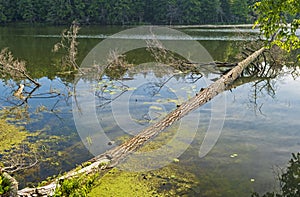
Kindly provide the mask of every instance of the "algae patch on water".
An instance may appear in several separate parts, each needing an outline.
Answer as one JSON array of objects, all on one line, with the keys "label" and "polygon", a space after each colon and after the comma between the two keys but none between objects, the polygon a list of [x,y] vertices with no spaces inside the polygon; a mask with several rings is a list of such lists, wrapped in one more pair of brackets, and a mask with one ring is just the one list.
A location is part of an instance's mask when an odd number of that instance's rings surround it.
[{"label": "algae patch on water", "polygon": [[183,170],[171,164],[170,166],[152,171],[146,172],[128,172],[119,170],[115,168],[111,170],[102,177],[96,184],[91,191],[88,196],[92,197],[101,196],[105,197],[112,196],[128,197],[133,196],[143,196],[147,197],[158,196],[187,196],[193,189],[197,183],[197,181],[194,175]]},{"label": "algae patch on water", "polygon": [[149,187],[147,185],[145,182],[141,181],[141,178],[138,173],[127,172],[123,172],[116,169],[113,169],[102,177],[99,181],[97,185],[91,191],[88,196],[93,196],[95,197],[100,195],[101,196],[118,196],[122,195],[133,196],[156,196],[157,193]]},{"label": "algae patch on water", "polygon": [[18,127],[8,123],[5,120],[1,119],[0,120],[0,153],[2,153],[6,150],[8,150],[12,148],[12,147],[16,147],[22,143],[29,135],[30,137],[30,133],[26,132],[26,130],[22,127]]},{"label": "algae patch on water", "polygon": [[[168,159],[169,163],[163,167],[156,168],[150,171],[145,171],[133,172],[129,169],[141,169],[143,164],[148,163],[154,166],[166,158],[159,157],[155,159],[151,158],[144,161],[140,161],[135,158],[128,158],[121,164],[119,166],[122,170],[115,168],[111,170],[101,178],[100,178],[91,191],[88,196],[104,196],[102,197],[111,196],[118,196],[122,197],[141,196],[187,196],[192,193],[194,193],[194,189],[197,188],[198,181],[195,175],[186,170],[184,166],[180,165],[180,160],[165,152],[161,151],[164,157],[170,157]],[[166,144],[168,143],[171,148],[177,149],[186,146],[183,135],[189,135],[188,130],[181,130],[182,135],[177,134],[177,125],[173,125],[173,127],[169,128],[168,132],[162,132],[154,139],[149,142],[136,152],[142,153],[160,149]],[[174,141],[173,143],[169,143],[170,141]],[[171,146],[175,144],[178,146]],[[120,137],[117,141],[121,139]],[[130,170],[123,170],[128,169]]]}]

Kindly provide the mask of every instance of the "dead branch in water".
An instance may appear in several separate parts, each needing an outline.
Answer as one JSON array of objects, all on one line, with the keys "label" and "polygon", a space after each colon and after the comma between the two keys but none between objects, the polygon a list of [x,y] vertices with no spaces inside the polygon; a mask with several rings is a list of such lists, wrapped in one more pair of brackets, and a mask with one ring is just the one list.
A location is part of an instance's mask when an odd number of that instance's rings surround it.
[{"label": "dead branch in water", "polygon": [[9,76],[11,78],[15,80],[21,79],[25,77],[26,78],[37,86],[40,86],[40,84],[30,77],[26,71],[25,62],[23,61],[19,61],[19,60],[14,58],[11,52],[7,49],[9,48],[5,48],[1,50],[0,55],[0,73],[2,76],[3,77]]},{"label": "dead branch in water", "polygon": [[[185,72],[191,72],[199,74],[202,74],[199,70],[199,63],[194,63],[182,58],[166,49],[163,45],[159,40],[154,38],[155,39],[148,40],[146,41],[147,47],[147,49],[155,60],[156,62],[160,62],[172,67],[180,71]],[[154,35],[153,33],[153,37],[155,37]]]},{"label": "dead branch in water", "polygon": [[212,73],[220,74],[224,74],[230,70],[232,68],[238,64],[236,63],[232,63],[216,61],[207,63],[197,62],[193,62],[183,58],[173,53],[166,49],[160,41],[154,38],[154,39],[146,41],[147,45],[147,49],[155,60],[157,62],[161,62],[167,65],[172,67],[177,70],[184,72],[191,72],[197,74],[202,75],[201,70],[208,70]]},{"label": "dead branch in water", "polygon": [[127,62],[125,58],[125,55],[120,54],[117,49],[114,50],[111,50],[108,55],[107,60],[108,63],[105,68],[104,73],[105,74],[111,78],[109,79],[121,79],[124,74],[132,65]]},{"label": "dead branch in water", "polygon": [[77,40],[78,35],[78,31],[80,30],[80,28],[75,21],[74,21],[68,30],[66,28],[61,34],[61,41],[55,44],[52,51],[54,52],[58,52],[60,48],[66,50],[67,54],[66,55],[62,60],[62,64],[67,67],[70,66],[75,70],[78,70],[79,68],[78,64],[76,63],[78,52],[78,44],[79,44]]}]

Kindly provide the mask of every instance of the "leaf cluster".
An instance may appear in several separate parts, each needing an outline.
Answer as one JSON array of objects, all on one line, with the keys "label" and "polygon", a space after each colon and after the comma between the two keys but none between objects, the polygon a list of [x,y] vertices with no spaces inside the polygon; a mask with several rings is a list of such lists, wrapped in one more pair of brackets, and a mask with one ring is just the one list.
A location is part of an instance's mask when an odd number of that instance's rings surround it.
[{"label": "leaf cluster", "polygon": [[90,191],[91,191],[92,187],[97,179],[98,175],[96,174],[92,174],[94,175],[81,175],[80,177],[76,177],[68,179],[65,179],[60,182],[55,192],[54,197],[82,197],[87,196]]},{"label": "leaf cluster", "polygon": [[258,18],[255,23],[255,26],[259,25],[259,27],[264,36],[267,38],[266,43],[268,43],[268,46],[277,45],[288,52],[295,50],[300,48],[300,38],[296,36],[296,32],[300,25],[300,0],[263,0],[254,4],[254,8],[258,15]]},{"label": "leaf cluster", "polygon": [[1,174],[0,175],[0,196],[9,192],[11,187],[11,182],[8,180],[10,179],[8,179]]}]

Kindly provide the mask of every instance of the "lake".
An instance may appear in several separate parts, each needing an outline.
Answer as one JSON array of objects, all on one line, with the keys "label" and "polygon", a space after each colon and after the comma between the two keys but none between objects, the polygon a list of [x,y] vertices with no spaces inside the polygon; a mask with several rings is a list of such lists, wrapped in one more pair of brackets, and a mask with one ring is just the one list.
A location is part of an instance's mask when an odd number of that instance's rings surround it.
[{"label": "lake", "polygon": [[[39,134],[30,137],[27,144],[29,153],[37,153],[39,160],[37,166],[15,175],[21,187],[33,185],[51,176],[70,170],[85,161],[136,134],[144,128],[159,120],[183,102],[195,95],[201,88],[205,88],[220,76],[215,68],[203,67],[198,74],[184,73],[165,65],[146,64],[154,60],[144,50],[136,49],[127,53],[128,61],[134,65],[124,73],[103,74],[100,78],[86,76],[61,74],[61,58],[64,52],[52,53],[52,48],[60,39],[60,33],[66,27],[51,27],[35,26],[31,27],[19,25],[0,27],[0,48],[8,47],[18,59],[25,60],[28,73],[42,85],[36,90],[29,86],[27,81],[21,80],[15,81],[9,78],[3,78],[0,83],[0,110],[6,110],[18,106],[6,116],[11,122],[24,126],[28,131]],[[250,196],[252,192],[264,193],[278,187],[277,174],[287,165],[292,153],[297,153],[300,148],[300,124],[299,120],[300,108],[300,86],[299,69],[284,67],[270,77],[249,80],[218,96],[210,102],[191,113],[180,122],[172,126],[161,134],[166,143],[172,147],[172,138],[179,146],[172,149],[179,154],[171,155],[179,161],[174,164],[177,170],[186,171],[195,181],[185,194],[189,196]],[[236,62],[242,46],[249,45],[259,37],[259,32],[248,27],[213,27],[187,27],[177,28],[189,36],[176,36],[162,32],[158,39],[169,41],[178,41],[195,42],[203,46],[211,57],[203,58],[207,61]],[[83,66],[91,60],[85,60],[92,49],[104,40],[116,34],[113,39],[121,39],[125,44],[127,40],[141,40],[148,39],[132,32],[120,34],[115,33],[135,27],[100,26],[81,27],[79,33],[78,62],[83,62]],[[26,103],[14,97],[13,92],[18,88],[18,84],[25,82],[28,86],[24,89],[27,93],[34,91]],[[84,118],[79,115],[81,111],[90,115]],[[208,144],[207,140],[213,140]]]}]

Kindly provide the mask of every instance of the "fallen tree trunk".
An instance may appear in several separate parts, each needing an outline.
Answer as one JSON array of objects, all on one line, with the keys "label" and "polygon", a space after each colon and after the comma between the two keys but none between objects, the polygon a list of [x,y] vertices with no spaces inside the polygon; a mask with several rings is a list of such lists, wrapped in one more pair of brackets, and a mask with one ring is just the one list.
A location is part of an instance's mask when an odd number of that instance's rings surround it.
[{"label": "fallen tree trunk", "polygon": [[92,162],[98,161],[102,159],[108,159],[110,162],[108,166],[113,167],[115,166],[130,153],[136,150],[147,141],[151,138],[155,136],[169,126],[186,115],[191,111],[197,108],[211,100],[214,97],[225,90],[227,86],[234,82],[241,74],[243,70],[261,54],[262,54],[265,49],[264,47],[257,51],[241,62],[235,67],[230,71],[208,87],[204,89],[201,89],[199,93],[194,97],[185,102],[180,106],[158,122],[145,129],[137,135],[131,139],[120,145],[90,160]]},{"label": "fallen tree trunk", "polygon": [[51,196],[59,185],[59,181],[63,179],[70,178],[82,173],[88,174],[96,170],[110,168],[114,167],[118,164],[123,160],[131,153],[135,151],[140,147],[145,144],[148,140],[154,137],[166,128],[186,115],[193,110],[203,105],[219,94],[224,91],[241,75],[243,71],[249,64],[255,60],[265,51],[265,47],[263,47],[256,51],[244,60],[240,62],[232,69],[226,74],[206,88],[200,90],[200,92],[195,96],[182,104],[176,109],[170,113],[158,122],[148,127],[143,130],[137,135],[119,146],[113,148],[100,155],[88,161],[93,163],[92,164],[79,170],[74,170],[69,172],[65,175],[54,181],[46,186],[37,188],[26,188],[18,191],[18,196]]}]

